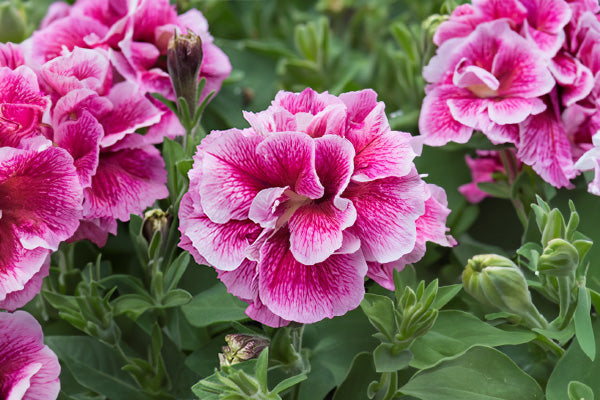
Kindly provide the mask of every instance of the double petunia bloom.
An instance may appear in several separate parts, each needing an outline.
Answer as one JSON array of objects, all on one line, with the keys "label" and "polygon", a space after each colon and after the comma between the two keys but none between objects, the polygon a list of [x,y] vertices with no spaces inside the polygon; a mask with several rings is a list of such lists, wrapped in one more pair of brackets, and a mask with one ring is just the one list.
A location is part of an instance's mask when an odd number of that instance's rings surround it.
[{"label": "double petunia bloom", "polygon": [[0,398],[8,400],[41,400],[56,399],[60,389],[59,375],[61,370],[57,357],[43,342],[42,329],[36,320],[29,314],[23,311],[12,313],[0,312]]},{"label": "double petunia bloom", "polygon": [[190,251],[198,262],[213,265],[230,292],[249,303],[247,315],[270,326],[280,326],[292,321],[310,323],[340,315],[358,306],[364,295],[364,280],[367,275],[387,287],[393,287],[392,271],[423,257],[426,240],[448,246],[455,243],[446,233],[445,220],[449,212],[444,191],[421,180],[412,161],[416,155],[411,135],[391,130],[384,112],[384,103],[377,102],[375,92],[368,90],[335,96],[307,89],[301,93],[280,92],[267,110],[256,114],[244,113],[251,128],[212,132],[198,147],[193,168],[190,172],[190,190],[183,198],[180,210],[181,247]]},{"label": "double petunia bloom", "polygon": [[474,130],[483,132],[494,144],[510,143],[516,146],[518,160],[531,166],[543,179],[557,187],[573,187],[569,181],[594,162],[574,164],[583,154],[594,147],[592,137],[599,128],[598,86],[600,81],[600,52],[596,51],[600,37],[599,5],[596,1],[578,0],[571,1],[559,0],[474,0],[455,9],[450,18],[439,26],[433,40],[440,48],[422,72],[428,84],[420,118],[420,130],[427,145],[443,145],[451,141],[464,143],[468,141]]}]

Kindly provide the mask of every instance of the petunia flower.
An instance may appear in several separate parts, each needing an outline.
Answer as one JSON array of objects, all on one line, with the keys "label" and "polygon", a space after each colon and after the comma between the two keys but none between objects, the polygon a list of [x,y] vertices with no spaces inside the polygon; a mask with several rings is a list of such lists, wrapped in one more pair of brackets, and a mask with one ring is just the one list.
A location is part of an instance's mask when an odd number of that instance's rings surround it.
[{"label": "petunia flower", "polygon": [[34,296],[39,290],[41,278],[48,274],[47,258],[50,252],[57,249],[59,244],[70,237],[78,227],[82,209],[82,190],[77,177],[72,158],[65,150],[52,146],[47,140],[39,139],[22,145],[23,149],[0,146],[0,308],[14,309],[22,306]]},{"label": "petunia flower", "polygon": [[[368,270],[367,262],[386,263],[399,260],[431,238],[418,229],[420,219],[426,212],[426,203],[431,194],[417,172],[412,161],[416,155],[410,134],[390,130],[382,103],[377,102],[375,92],[368,90],[335,96],[307,89],[301,93],[280,92],[267,110],[257,114],[245,113],[252,128],[213,132],[199,146],[190,175],[190,190],[183,198],[180,209],[181,247],[191,252],[197,262],[213,265],[230,292],[249,303],[247,314],[265,324],[279,326],[292,321],[310,323],[340,315],[358,306],[364,294],[364,280]],[[445,216],[434,222],[445,232]]]},{"label": "petunia flower", "polygon": [[43,343],[43,334],[39,323],[29,314],[23,311],[17,311],[13,313],[0,312],[0,377],[0,398],[10,400],[55,400],[59,394],[60,388],[59,376],[61,369],[57,358],[53,351]]}]

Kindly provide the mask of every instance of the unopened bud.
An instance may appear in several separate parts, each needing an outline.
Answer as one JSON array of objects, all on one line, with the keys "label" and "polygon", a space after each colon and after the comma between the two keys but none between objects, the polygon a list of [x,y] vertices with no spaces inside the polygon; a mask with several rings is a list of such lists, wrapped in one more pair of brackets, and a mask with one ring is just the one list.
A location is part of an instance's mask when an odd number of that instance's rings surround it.
[{"label": "unopened bud", "polygon": [[182,97],[186,100],[189,108],[189,115],[193,116],[196,107],[198,82],[198,78],[203,55],[201,38],[192,32],[189,32],[185,35],[178,35],[177,32],[169,44],[167,51],[167,64],[168,70],[174,89],[177,98]]},{"label": "unopened bud", "polygon": [[144,236],[149,243],[156,232],[160,230],[163,243],[166,243],[166,238],[168,233],[170,229],[172,218],[169,214],[159,209],[155,209],[145,212],[144,217],[142,231]]},{"label": "unopened bud", "polygon": [[228,345],[221,348],[223,352],[219,354],[220,366],[228,366],[252,359],[257,358],[260,354],[269,344],[268,340],[259,336],[239,334],[229,334],[224,338]]},{"label": "unopened bud", "polygon": [[576,270],[579,263],[579,255],[577,249],[570,243],[562,239],[554,239],[549,241],[542,254],[539,260],[538,269],[543,274],[554,276],[564,276],[562,277],[574,276]]},{"label": "unopened bud", "polygon": [[543,246],[546,246],[552,239],[561,238],[564,236],[566,229],[564,218],[560,211],[557,209],[552,209],[547,215],[545,226],[543,228],[541,241]]},{"label": "unopened bud", "polygon": [[547,323],[544,318],[533,305],[525,277],[519,268],[510,259],[491,253],[490,255],[479,255],[470,259],[462,275],[463,285],[467,292],[483,304],[495,307],[503,311],[522,317],[528,326],[540,328],[545,327]]},{"label": "unopened bud", "polygon": [[0,5],[0,42],[8,42],[19,43],[26,38],[26,31],[27,31],[25,19],[25,14],[23,10],[19,10],[18,6],[9,1],[3,1]]}]

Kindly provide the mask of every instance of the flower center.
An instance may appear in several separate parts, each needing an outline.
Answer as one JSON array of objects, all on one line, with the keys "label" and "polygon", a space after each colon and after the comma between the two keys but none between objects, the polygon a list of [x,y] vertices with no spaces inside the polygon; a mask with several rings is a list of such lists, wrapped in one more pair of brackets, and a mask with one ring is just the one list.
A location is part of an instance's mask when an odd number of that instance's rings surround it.
[{"label": "flower center", "polygon": [[283,194],[289,198],[280,205],[280,207],[283,207],[283,212],[278,218],[276,224],[275,229],[279,228],[289,221],[293,214],[301,207],[309,203],[313,200],[305,196],[300,195],[296,193],[290,189],[286,189]]}]

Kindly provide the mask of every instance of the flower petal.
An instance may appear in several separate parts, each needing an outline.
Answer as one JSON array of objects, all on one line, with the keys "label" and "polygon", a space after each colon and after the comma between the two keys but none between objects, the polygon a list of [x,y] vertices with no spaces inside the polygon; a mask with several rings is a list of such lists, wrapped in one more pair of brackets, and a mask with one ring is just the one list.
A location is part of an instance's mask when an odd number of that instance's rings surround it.
[{"label": "flower petal", "polygon": [[322,263],[309,266],[298,263],[289,249],[289,232],[285,229],[279,229],[265,244],[261,250],[261,260],[259,264],[259,287],[260,299],[269,310],[284,319],[304,323],[311,323],[341,315],[358,306],[364,295],[364,277],[367,271],[367,265],[360,251],[351,255],[333,255]]}]

